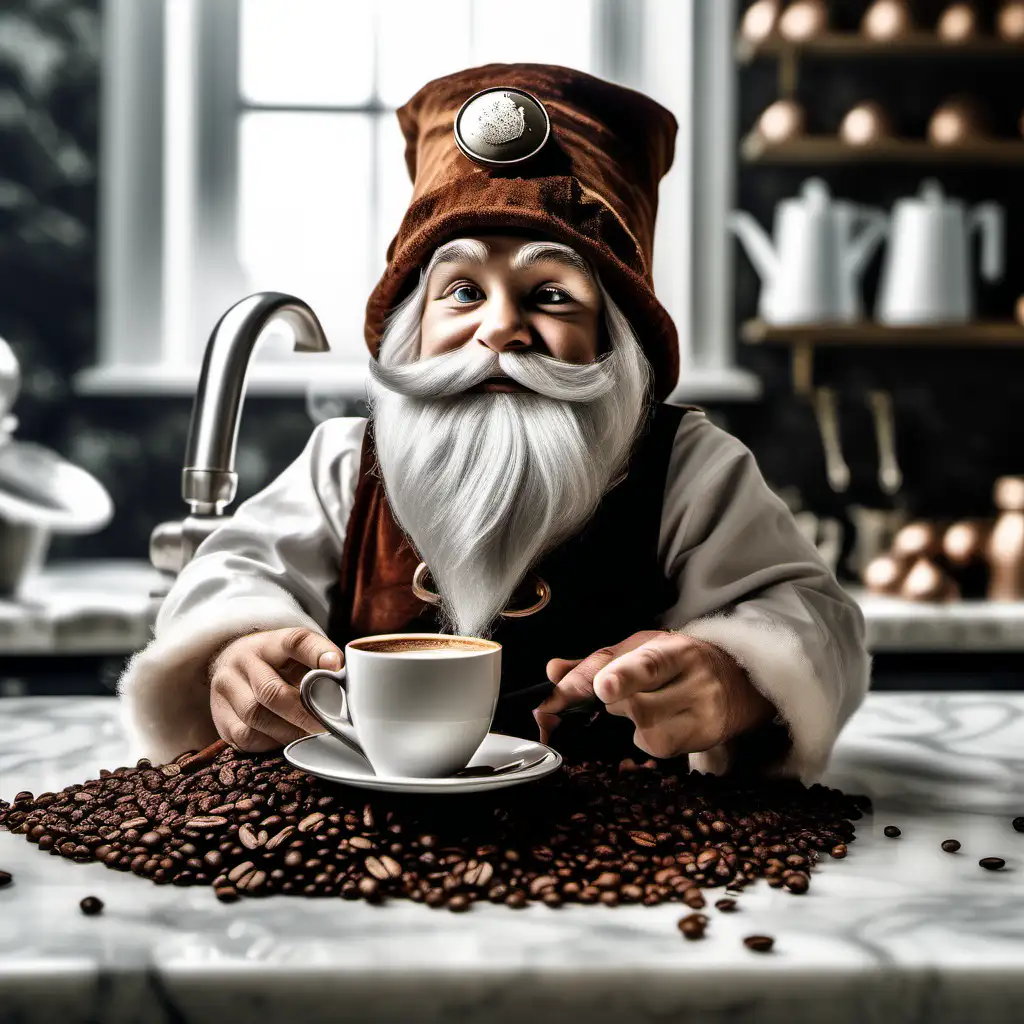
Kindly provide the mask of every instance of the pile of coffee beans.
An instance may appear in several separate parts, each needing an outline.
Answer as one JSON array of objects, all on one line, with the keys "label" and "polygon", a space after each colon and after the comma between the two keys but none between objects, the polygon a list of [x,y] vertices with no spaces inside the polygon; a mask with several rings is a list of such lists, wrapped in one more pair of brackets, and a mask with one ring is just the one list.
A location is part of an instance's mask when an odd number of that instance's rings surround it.
[{"label": "pile of coffee beans", "polygon": [[484,899],[515,908],[536,900],[554,908],[568,902],[611,905],[681,901],[694,911],[705,907],[704,888],[742,889],[759,876],[796,894],[807,892],[813,867],[823,851],[842,858],[869,801],[818,785],[807,787],[794,780],[735,781],[688,771],[685,760],[609,763],[578,761],[531,785],[478,794],[432,796],[368,793],[317,779],[273,754],[243,754],[219,743],[158,767],[145,759],[57,793],[19,793],[11,805],[0,804],[0,826],[59,856],[134,873],[159,884],[212,886],[221,901],[275,893],[379,902],[395,896],[459,912]]}]

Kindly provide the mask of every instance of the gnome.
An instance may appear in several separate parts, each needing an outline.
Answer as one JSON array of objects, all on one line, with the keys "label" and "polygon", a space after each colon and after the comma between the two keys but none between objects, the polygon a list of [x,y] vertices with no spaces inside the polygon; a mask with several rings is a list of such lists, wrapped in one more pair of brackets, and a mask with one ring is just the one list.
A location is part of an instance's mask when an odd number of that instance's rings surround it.
[{"label": "gnome", "polygon": [[[528,738],[583,737],[596,754],[683,757],[705,771],[744,770],[814,778],[824,770],[834,739],[867,690],[869,662],[863,643],[863,617],[763,478],[749,449],[697,409],[666,403],[680,375],[676,327],[654,292],[652,257],[659,184],[672,165],[678,124],[670,111],[643,94],[570,68],[530,64],[489,64],[430,81],[397,111],[413,193],[366,309],[369,417],[342,417],[319,424],[298,460],[201,545],[164,600],[151,643],[129,665],[119,684],[129,733],[146,756],[170,756],[221,736],[240,749],[267,750],[323,728],[296,699],[295,683],[307,668],[342,664],[345,643],[364,636],[412,632],[483,637],[502,644],[501,693],[492,729]],[[591,708],[581,728],[561,724],[568,709]]]}]

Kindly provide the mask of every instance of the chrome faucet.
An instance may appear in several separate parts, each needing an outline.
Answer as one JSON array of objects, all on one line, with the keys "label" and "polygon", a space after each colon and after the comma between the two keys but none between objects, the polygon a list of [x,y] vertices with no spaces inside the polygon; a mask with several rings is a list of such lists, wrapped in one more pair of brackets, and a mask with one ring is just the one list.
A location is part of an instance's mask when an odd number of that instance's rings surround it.
[{"label": "chrome faucet", "polygon": [[150,539],[150,563],[166,575],[166,586],[150,596],[165,596],[174,578],[192,558],[201,541],[230,519],[224,508],[234,500],[237,489],[235,456],[248,367],[258,338],[272,322],[283,321],[293,329],[295,352],[326,352],[330,348],[318,318],[306,303],[291,295],[275,292],[260,292],[241,300],[222,315],[207,344],[192,412],[182,478],[182,496],[190,511],[183,521],[162,523],[155,528]]}]

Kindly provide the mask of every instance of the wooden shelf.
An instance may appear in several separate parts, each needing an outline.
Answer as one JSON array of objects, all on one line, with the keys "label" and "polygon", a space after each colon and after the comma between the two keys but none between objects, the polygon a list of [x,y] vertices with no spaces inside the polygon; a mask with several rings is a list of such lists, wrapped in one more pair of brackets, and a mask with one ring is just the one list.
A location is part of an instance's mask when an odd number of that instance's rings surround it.
[{"label": "wooden shelf", "polygon": [[936,146],[923,139],[903,139],[883,140],[869,145],[859,146],[850,145],[833,136],[808,136],[780,143],[768,143],[755,133],[750,133],[741,143],[741,156],[747,163],[780,164],[843,164],[854,163],[991,164],[1009,166],[1024,166],[1024,139],[998,139],[978,140],[958,146]]},{"label": "wooden shelf", "polygon": [[901,39],[888,42],[873,40],[857,33],[840,33],[830,32],[803,43],[789,41],[780,36],[775,36],[760,44],[752,44],[740,38],[736,45],[736,57],[742,63],[749,63],[760,56],[815,55],[831,57],[895,57],[916,56],[941,58],[948,57],[1024,57],[1024,45],[988,35],[960,43],[947,42],[930,32],[914,32]]},{"label": "wooden shelf", "polygon": [[1011,321],[976,322],[963,324],[907,326],[889,326],[869,321],[860,323],[787,326],[768,325],[759,319],[745,322],[741,329],[741,337],[747,344],[777,344],[831,346],[857,345],[914,346],[936,345],[973,347],[978,346],[1024,346],[1024,325]]}]

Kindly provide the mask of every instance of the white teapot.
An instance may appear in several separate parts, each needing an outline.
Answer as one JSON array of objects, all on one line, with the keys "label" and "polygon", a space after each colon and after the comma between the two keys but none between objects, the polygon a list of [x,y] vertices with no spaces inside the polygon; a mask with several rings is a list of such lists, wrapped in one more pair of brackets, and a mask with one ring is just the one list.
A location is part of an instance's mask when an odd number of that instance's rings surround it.
[{"label": "white teapot", "polygon": [[734,210],[729,219],[729,228],[737,234],[762,281],[758,315],[767,323],[781,325],[861,320],[862,314],[859,286],[862,272],[887,231],[888,219],[883,211],[843,201],[834,201],[825,182],[815,177],[804,182],[799,197],[783,200],[777,205],[774,218],[774,242],[749,213]]},{"label": "white teapot", "polygon": [[962,323],[973,319],[975,307],[970,252],[972,234],[976,229],[982,232],[981,275],[986,281],[997,281],[1005,270],[1005,209],[995,202],[980,203],[968,211],[963,200],[947,197],[937,181],[930,179],[922,183],[918,196],[901,199],[894,204],[891,223],[891,238],[884,266],[876,311],[876,319],[891,326],[933,323]]}]

